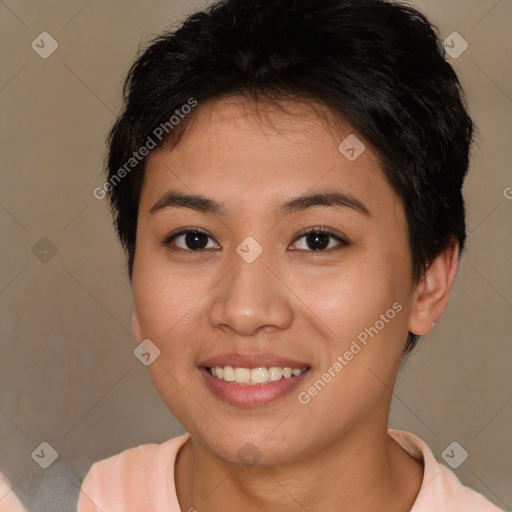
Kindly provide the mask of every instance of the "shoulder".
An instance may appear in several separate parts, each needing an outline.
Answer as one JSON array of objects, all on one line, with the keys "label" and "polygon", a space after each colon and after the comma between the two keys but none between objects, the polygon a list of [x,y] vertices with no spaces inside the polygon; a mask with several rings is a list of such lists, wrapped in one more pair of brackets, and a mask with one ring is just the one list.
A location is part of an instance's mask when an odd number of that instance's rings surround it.
[{"label": "shoulder", "polygon": [[[160,499],[158,493],[166,492],[171,494],[175,492],[174,481],[174,465],[179,448],[188,440],[189,433],[158,444],[146,444],[127,449],[120,453],[94,463],[82,482],[78,508],[78,512],[95,512],[100,510],[117,511],[125,511],[143,508],[145,510]],[[171,499],[173,496],[166,495],[163,499]]]},{"label": "shoulder", "polygon": [[10,481],[7,476],[0,472],[0,511],[19,512],[26,512],[26,510],[19,499],[16,495],[14,491]]},{"label": "shoulder", "polygon": [[388,433],[414,458],[424,462],[424,475],[420,491],[410,512],[451,512],[455,510],[463,510],[467,512],[503,512],[499,508],[492,504],[486,497],[461,483],[453,471],[437,461],[427,444],[418,437],[411,433],[392,429],[388,429]]}]

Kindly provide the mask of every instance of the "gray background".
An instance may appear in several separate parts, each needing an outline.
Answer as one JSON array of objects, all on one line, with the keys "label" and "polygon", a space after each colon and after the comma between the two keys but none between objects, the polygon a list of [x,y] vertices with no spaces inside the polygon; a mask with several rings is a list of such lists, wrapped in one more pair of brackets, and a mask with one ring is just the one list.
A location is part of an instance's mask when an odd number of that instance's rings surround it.
[{"label": "gray background", "polygon": [[[0,466],[29,510],[70,511],[75,508],[80,481],[93,462],[142,443],[164,441],[184,431],[160,402],[143,365],[132,355],[135,345],[130,328],[132,299],[121,250],[116,241],[106,203],[93,197],[93,188],[101,186],[105,136],[120,106],[120,84],[140,45],[200,6],[203,2],[179,0],[134,2],[67,0],[48,2],[5,0],[0,3],[0,28],[2,63],[0,85],[2,156],[0,199],[1,258],[0,275]],[[480,131],[465,192],[468,208],[469,240],[447,312],[400,374],[391,408],[390,427],[414,432],[428,444],[438,459],[449,444],[456,440],[470,455],[455,472],[463,483],[483,493],[501,508],[512,508],[511,463],[512,386],[510,378],[512,314],[511,232],[512,190],[510,139],[512,131],[511,0],[427,0],[413,2],[438,25],[443,39],[456,30],[470,45],[459,58],[451,60],[469,97],[469,110]],[[42,31],[48,31],[60,46],[48,59],[42,59],[30,46]],[[58,451],[58,459],[47,469],[39,468],[30,455],[45,440]]]}]

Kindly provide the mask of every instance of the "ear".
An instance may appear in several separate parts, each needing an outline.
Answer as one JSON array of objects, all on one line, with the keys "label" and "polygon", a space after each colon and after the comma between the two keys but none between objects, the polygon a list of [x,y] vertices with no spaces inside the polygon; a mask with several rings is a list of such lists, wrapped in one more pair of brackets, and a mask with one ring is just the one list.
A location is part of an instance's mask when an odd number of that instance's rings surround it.
[{"label": "ear", "polygon": [[437,321],[442,315],[447,305],[450,295],[452,286],[457,272],[459,261],[459,245],[457,241],[453,241],[436,258],[428,268],[424,277],[418,285],[413,293],[413,298],[409,323],[409,331],[414,334],[422,336],[429,333],[433,327],[433,323]]},{"label": "ear", "polygon": [[135,307],[132,314],[132,331],[135,338],[138,343],[142,342],[141,328],[137,313]]}]

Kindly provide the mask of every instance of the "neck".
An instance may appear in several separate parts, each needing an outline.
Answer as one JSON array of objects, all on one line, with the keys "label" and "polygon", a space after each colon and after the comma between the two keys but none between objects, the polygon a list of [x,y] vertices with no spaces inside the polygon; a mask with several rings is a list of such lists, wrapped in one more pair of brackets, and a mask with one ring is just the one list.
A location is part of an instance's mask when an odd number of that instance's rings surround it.
[{"label": "neck", "polygon": [[303,510],[313,512],[329,510],[340,512],[368,512],[376,510],[383,512],[409,512],[416,498],[423,478],[423,465],[413,459],[387,433],[387,422],[382,422],[378,427],[370,418],[366,419],[323,448],[292,463],[275,467],[241,467],[227,463],[217,457],[209,450],[191,439],[180,450],[176,463],[176,487],[181,509],[214,512],[223,512],[227,510],[295,512]]}]

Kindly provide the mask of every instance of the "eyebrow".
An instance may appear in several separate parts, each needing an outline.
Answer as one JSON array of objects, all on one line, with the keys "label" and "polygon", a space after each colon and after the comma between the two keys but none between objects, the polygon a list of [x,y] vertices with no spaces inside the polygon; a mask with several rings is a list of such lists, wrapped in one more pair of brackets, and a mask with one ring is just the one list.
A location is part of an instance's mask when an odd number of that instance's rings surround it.
[{"label": "eyebrow", "polygon": [[[366,216],[371,217],[371,212],[362,202],[350,194],[342,192],[338,190],[326,190],[314,193],[296,197],[281,204],[276,211],[276,215],[287,215],[305,210],[312,207],[319,206],[350,208]],[[187,194],[174,190],[170,190],[163,195],[155,204],[151,209],[149,213],[154,213],[169,208],[187,208],[206,213],[210,213],[224,217],[229,216],[229,210],[225,204],[202,195],[192,194]]]}]

